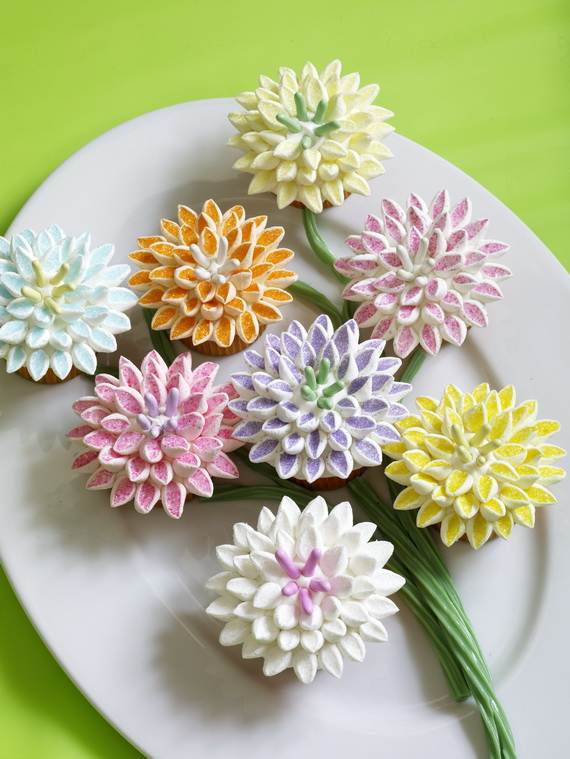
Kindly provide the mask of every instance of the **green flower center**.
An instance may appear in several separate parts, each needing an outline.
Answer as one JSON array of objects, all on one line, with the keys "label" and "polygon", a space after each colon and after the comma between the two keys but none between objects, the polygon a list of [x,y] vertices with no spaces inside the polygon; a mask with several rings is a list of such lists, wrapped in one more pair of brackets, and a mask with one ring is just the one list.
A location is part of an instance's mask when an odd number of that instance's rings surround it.
[{"label": "green flower center", "polygon": [[296,110],[296,117],[293,117],[286,113],[281,113],[277,114],[276,119],[288,129],[292,133],[303,133],[301,144],[304,149],[308,149],[314,146],[320,138],[324,137],[331,132],[340,128],[339,122],[333,120],[323,123],[323,119],[328,105],[327,101],[321,99],[318,104],[312,116],[309,115],[302,93],[298,92],[294,95]]},{"label": "green flower center", "polygon": [[330,369],[330,362],[327,358],[323,358],[320,362],[317,372],[310,366],[306,367],[304,371],[305,377],[305,382],[301,385],[300,390],[302,396],[306,401],[316,402],[317,407],[324,410],[331,410],[334,405],[334,396],[344,389],[344,383],[335,378]]}]

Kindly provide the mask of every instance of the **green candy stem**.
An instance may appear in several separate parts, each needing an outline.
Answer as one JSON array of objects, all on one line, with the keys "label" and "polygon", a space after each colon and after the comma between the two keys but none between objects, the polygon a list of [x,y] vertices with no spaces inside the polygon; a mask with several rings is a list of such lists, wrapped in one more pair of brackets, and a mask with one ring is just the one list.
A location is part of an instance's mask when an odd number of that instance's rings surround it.
[{"label": "green candy stem", "polygon": [[306,283],[301,281],[298,281],[288,287],[288,291],[292,294],[315,305],[321,312],[328,315],[336,328],[340,327],[345,321],[341,313],[335,305],[324,295],[317,290]]},{"label": "green candy stem", "polygon": [[300,121],[305,122],[309,121],[309,117],[306,109],[305,102],[303,96],[301,92],[296,92],[294,96],[294,100],[296,108],[296,113],[297,117]]},{"label": "green candy stem", "polygon": [[303,221],[307,239],[312,249],[319,259],[330,269],[332,274],[345,285],[349,280],[334,268],[335,257],[318,231],[315,214],[307,208],[303,208]]},{"label": "green candy stem", "polygon": [[327,101],[321,99],[317,105],[313,118],[313,122],[319,124],[322,122],[327,106]]}]

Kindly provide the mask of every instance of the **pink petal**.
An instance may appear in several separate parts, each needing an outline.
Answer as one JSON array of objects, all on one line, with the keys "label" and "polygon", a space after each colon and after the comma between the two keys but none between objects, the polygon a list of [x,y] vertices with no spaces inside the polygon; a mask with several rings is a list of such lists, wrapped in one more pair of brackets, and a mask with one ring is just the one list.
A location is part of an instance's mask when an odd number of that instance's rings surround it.
[{"label": "pink petal", "polygon": [[445,251],[447,247],[447,243],[444,235],[442,231],[437,228],[432,234],[429,239],[428,246],[428,255],[433,258],[435,258]]},{"label": "pink petal", "polygon": [[406,283],[392,272],[388,272],[379,278],[375,280],[375,285],[378,290],[400,292],[405,288]]},{"label": "pink petal", "polygon": [[478,284],[479,280],[474,276],[466,272],[462,272],[456,275],[455,275],[452,281],[454,285],[458,287],[463,289],[472,287],[477,284]]},{"label": "pink petal", "polygon": [[469,240],[472,240],[478,236],[485,228],[488,224],[488,219],[480,219],[469,224],[465,226],[465,230],[467,233]]},{"label": "pink petal", "polygon": [[224,392],[218,392],[211,395],[207,402],[207,413],[214,413],[218,411],[223,411],[228,402],[228,395]]},{"label": "pink petal", "polygon": [[462,263],[462,256],[459,254],[446,254],[438,258],[434,268],[434,272],[450,272],[459,268]]},{"label": "pink petal", "polygon": [[480,246],[480,250],[485,253],[489,255],[498,255],[503,253],[509,249],[510,245],[494,240],[488,240]]},{"label": "pink petal", "polygon": [[377,291],[374,285],[375,279],[371,278],[367,278],[359,281],[355,281],[349,284],[342,293],[343,298],[348,299],[356,297],[360,301],[363,297],[368,298],[376,296]]},{"label": "pink petal", "polygon": [[447,234],[450,228],[450,218],[448,213],[444,212],[434,223],[433,226],[434,230],[440,230],[445,235]]},{"label": "pink petal", "polygon": [[408,201],[408,205],[413,207],[425,215],[429,215],[429,210],[426,204],[421,197],[416,194],[412,192],[409,197]]},{"label": "pink petal", "polygon": [[160,489],[148,481],[145,482],[139,483],[136,489],[135,500],[135,508],[138,512],[146,514],[146,513],[150,512],[160,497]]},{"label": "pink petal", "polygon": [[373,326],[376,322],[378,314],[378,311],[374,303],[364,303],[357,308],[354,314],[354,319],[360,327],[368,327]]},{"label": "pink petal", "polygon": [[163,459],[162,461],[152,465],[150,469],[150,477],[153,482],[159,486],[164,486],[171,482],[173,478],[173,472],[172,465]]},{"label": "pink petal", "polygon": [[447,241],[447,252],[452,252],[461,253],[465,250],[467,243],[468,238],[466,231],[462,229],[457,231],[450,235]]},{"label": "pink petal", "polygon": [[394,335],[395,331],[395,319],[392,317],[388,317],[378,322],[374,329],[372,333],[372,339],[388,339]]},{"label": "pink petal", "polygon": [[126,468],[128,478],[133,482],[139,482],[144,481],[148,478],[150,470],[150,464],[138,456],[133,458],[129,459]]},{"label": "pink petal", "polygon": [[191,388],[192,393],[202,392],[208,388],[215,378],[219,369],[218,365],[212,362],[205,362],[198,367],[197,367],[193,374]]},{"label": "pink petal", "polygon": [[[422,297],[423,291],[422,287],[416,286],[411,286],[407,291],[403,293],[400,300],[403,305],[410,306],[417,305],[420,301]],[[391,296],[395,298],[398,296]]]},{"label": "pink petal", "polygon": [[179,406],[179,413],[182,415],[195,412],[204,413],[207,408],[207,402],[203,393],[194,393]]},{"label": "pink petal", "polygon": [[[391,313],[398,301],[398,295],[393,293],[381,293],[374,299],[374,304],[377,309],[385,313]],[[416,288],[420,290],[420,297],[421,295],[421,288]]]},{"label": "pink petal", "polygon": [[122,385],[125,385],[134,389],[140,391],[143,377],[141,372],[130,360],[123,356],[121,356],[119,360],[119,374]]},{"label": "pink petal", "polygon": [[82,419],[93,427],[99,427],[102,421],[109,413],[109,409],[105,408],[101,406],[94,406],[87,409],[80,415]]},{"label": "pink petal", "polygon": [[168,455],[175,456],[180,453],[187,452],[190,448],[189,442],[186,439],[179,435],[167,434],[162,437],[161,444],[162,451]]},{"label": "pink petal", "polygon": [[223,425],[220,429],[218,433],[219,438],[222,440],[223,444],[222,450],[226,452],[230,452],[240,447],[244,444],[243,441],[238,440],[233,438],[233,434],[234,426],[225,426]]},{"label": "pink petal", "polygon": [[334,266],[336,270],[348,277],[350,277],[352,273],[352,259],[346,258],[339,258],[334,262]]},{"label": "pink petal", "polygon": [[441,307],[436,303],[430,302],[432,303],[426,303],[422,310],[422,315],[426,322],[430,324],[435,325],[441,324],[444,320],[444,313]]},{"label": "pink petal", "polygon": [[167,393],[165,385],[165,381],[163,377],[160,377],[155,374],[148,374],[144,376],[143,385],[144,394],[149,393],[153,396],[160,407],[166,402]]},{"label": "pink petal", "polygon": [[104,383],[105,384],[110,384],[116,386],[120,385],[120,381],[114,375],[104,373],[100,373],[95,376],[95,385]]},{"label": "pink petal", "polygon": [[438,301],[445,297],[448,289],[447,284],[442,278],[435,278],[429,280],[425,288],[425,292],[428,299],[435,301]]},{"label": "pink petal", "polygon": [[199,469],[185,481],[189,492],[191,492],[202,497],[210,497],[213,493],[213,484],[209,474],[205,469]]},{"label": "pink petal", "polygon": [[213,461],[219,451],[221,451],[223,445],[220,439],[213,437],[202,437],[195,440],[193,444],[193,451],[199,455],[202,460],[207,461]]},{"label": "pink petal", "polygon": [[130,455],[137,452],[141,443],[145,440],[146,436],[142,433],[134,431],[125,431],[118,437],[113,446],[114,451],[122,455]]},{"label": "pink petal", "polygon": [[79,399],[73,403],[72,407],[73,411],[79,415],[89,408],[95,405],[99,405],[99,398],[94,396],[86,396]]},{"label": "pink petal", "polygon": [[116,480],[112,488],[110,496],[110,503],[112,507],[118,507],[128,502],[134,497],[137,486],[126,477],[121,478]]},{"label": "pink petal", "polygon": [[373,232],[381,234],[383,230],[381,220],[376,216],[372,214],[368,214],[364,226],[365,231],[369,232]]},{"label": "pink petal", "polygon": [[367,253],[357,256],[352,259],[351,267],[355,272],[370,273],[378,268],[377,254]]},{"label": "pink petal", "polygon": [[187,493],[186,489],[183,484],[177,481],[173,481],[162,488],[162,494],[161,492],[163,507],[167,514],[173,518],[179,519],[182,515]]},{"label": "pink petal", "polygon": [[445,308],[453,311],[462,309],[463,301],[459,294],[453,290],[450,290],[444,297],[442,301]]},{"label": "pink petal", "polygon": [[393,250],[388,249],[379,254],[379,258],[382,263],[385,267],[393,269],[398,269],[403,268],[404,264],[400,256]]},{"label": "pink petal", "polygon": [[178,355],[173,362],[167,371],[167,379],[169,384],[174,379],[181,375],[188,381],[189,381],[192,375],[192,358],[190,352],[186,352]]},{"label": "pink petal", "polygon": [[414,257],[417,253],[419,249],[422,237],[418,230],[414,227],[412,227],[409,233],[408,238],[408,246],[410,254]]},{"label": "pink petal", "polygon": [[130,427],[130,423],[127,417],[118,413],[112,413],[105,417],[101,422],[101,426],[106,430],[116,435],[119,435]]},{"label": "pink petal", "polygon": [[120,410],[124,413],[131,416],[137,415],[144,412],[144,403],[141,394],[137,391],[131,388],[120,388],[118,389],[114,389],[114,395],[116,403]]},{"label": "pink petal", "polygon": [[467,332],[467,328],[462,319],[452,315],[447,315],[441,328],[444,338],[455,345],[459,346],[462,345],[466,337]]},{"label": "pink petal", "polygon": [[141,371],[145,378],[148,374],[152,374],[158,377],[166,377],[167,368],[166,364],[160,355],[156,350],[152,350],[144,358],[141,365]]},{"label": "pink petal", "polygon": [[484,327],[488,325],[488,318],[486,310],[484,306],[476,301],[469,300],[464,302],[463,307],[463,312],[469,323],[475,326]]},{"label": "pink petal", "polygon": [[[351,235],[346,238],[345,242],[347,246],[356,252],[360,252],[364,251],[364,247],[362,243],[360,235]],[[344,260],[349,260],[348,258]]]},{"label": "pink petal", "polygon": [[189,477],[201,464],[200,458],[194,452],[186,452],[177,457],[176,458],[173,463],[174,472],[181,477]]},{"label": "pink petal", "polygon": [[74,460],[72,466],[72,470],[82,469],[88,466],[94,462],[98,457],[97,451],[90,450],[80,453]]},{"label": "pink petal", "polygon": [[415,322],[418,318],[420,312],[418,308],[414,306],[402,306],[398,309],[397,316],[397,320],[399,324],[410,325]]},{"label": "pink petal", "polygon": [[511,270],[507,267],[503,265],[493,263],[489,263],[484,265],[480,271],[486,276],[493,279],[504,279],[512,276]]},{"label": "pink petal", "polygon": [[177,419],[177,430],[182,433],[183,432],[185,437],[189,440],[193,440],[201,434],[204,426],[204,418],[202,414],[196,413],[187,413]]},{"label": "pink petal", "polygon": [[404,358],[411,353],[411,351],[415,348],[419,341],[418,335],[416,333],[410,326],[404,326],[399,329],[394,341],[394,350],[397,356]]},{"label": "pink petal", "polygon": [[435,327],[426,323],[421,330],[420,339],[420,343],[423,349],[433,356],[439,352],[441,345],[441,336],[439,330]]},{"label": "pink petal", "polygon": [[392,239],[397,243],[401,243],[405,237],[406,233],[404,226],[392,217],[388,215],[385,220],[386,229]]},{"label": "pink petal", "polygon": [[396,220],[398,222],[404,223],[406,218],[404,211],[398,203],[390,199],[387,198],[382,200],[381,206],[385,217],[389,217]]},{"label": "pink petal", "polygon": [[488,282],[483,282],[474,287],[470,294],[479,296],[479,299],[486,301],[492,301],[502,299],[503,294],[500,288],[496,283],[490,281]]},{"label": "pink petal", "polygon": [[88,425],[82,425],[75,427],[68,431],[66,436],[71,439],[82,439],[85,435],[90,433],[93,428]]},{"label": "pink petal", "polygon": [[156,463],[161,460],[163,456],[160,442],[156,439],[149,439],[143,444],[141,454],[142,458],[149,463]]},{"label": "pink petal", "polygon": [[83,440],[84,444],[94,450],[98,451],[106,446],[114,444],[115,440],[114,436],[110,433],[104,430],[98,429],[100,430],[94,430],[85,436]]},{"label": "pink petal", "polygon": [[115,396],[116,386],[110,383],[105,382],[95,385],[95,392],[99,398],[107,404],[111,405],[114,401]]},{"label": "pink petal", "polygon": [[482,253],[479,251],[472,251],[467,253],[465,257],[465,266],[468,268],[476,266],[482,262],[487,258],[486,254]]},{"label": "pink petal", "polygon": [[222,452],[217,455],[215,459],[207,464],[207,471],[213,476],[232,479],[239,477],[239,471],[237,467],[231,459],[224,453]]},{"label": "pink petal", "polygon": [[205,419],[205,423],[201,434],[205,436],[216,436],[218,433],[223,420],[223,414],[212,414]]},{"label": "pink petal", "polygon": [[115,479],[116,474],[103,468],[99,468],[91,475],[86,484],[86,488],[90,490],[99,490],[111,488]]},{"label": "pink petal", "polygon": [[377,255],[383,251],[388,245],[386,238],[380,234],[372,232],[365,232],[362,236],[362,243],[364,248],[368,253]]},{"label": "pink petal", "polygon": [[115,472],[121,470],[127,463],[128,459],[114,452],[111,446],[107,446],[100,451],[98,457],[100,464],[107,469]]},{"label": "pink petal", "polygon": [[420,233],[421,237],[425,234],[429,227],[429,223],[425,216],[422,213],[412,206],[411,206],[408,211],[409,224]]},{"label": "pink petal", "polygon": [[451,212],[451,224],[454,229],[458,227],[463,226],[468,223],[471,215],[471,204],[469,198],[463,198],[454,208]]},{"label": "pink petal", "polygon": [[435,219],[440,216],[443,212],[447,211],[449,207],[449,198],[447,190],[443,190],[437,193],[432,202],[431,207],[431,215],[433,219]]}]

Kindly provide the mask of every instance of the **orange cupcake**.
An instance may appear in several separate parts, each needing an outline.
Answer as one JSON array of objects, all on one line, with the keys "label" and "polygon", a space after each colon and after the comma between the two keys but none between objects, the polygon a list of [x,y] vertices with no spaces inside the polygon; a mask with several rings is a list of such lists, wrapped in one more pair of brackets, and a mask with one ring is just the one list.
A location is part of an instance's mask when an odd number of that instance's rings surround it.
[{"label": "orange cupcake", "polygon": [[130,257],[140,269],[128,280],[132,288],[142,291],[139,301],[140,306],[157,310],[151,322],[154,330],[169,330],[170,340],[181,340],[189,347],[207,355],[219,356],[238,352],[254,342],[268,324],[280,321],[283,317],[280,307],[292,301],[292,296],[284,289],[297,280],[297,274],[284,267],[294,256],[293,251],[279,246],[285,232],[281,226],[267,227],[267,216],[261,215],[247,219],[242,205],[235,205],[223,213],[212,199],[205,202],[200,214],[183,205],[178,206],[178,221],[160,220],[163,234],[138,238],[139,249],[131,253]]}]

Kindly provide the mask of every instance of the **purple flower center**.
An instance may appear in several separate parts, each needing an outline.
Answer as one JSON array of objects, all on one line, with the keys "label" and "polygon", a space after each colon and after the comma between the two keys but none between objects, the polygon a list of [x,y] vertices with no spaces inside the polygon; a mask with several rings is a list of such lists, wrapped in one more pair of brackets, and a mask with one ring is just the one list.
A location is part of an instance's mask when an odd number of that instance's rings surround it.
[{"label": "purple flower center", "polygon": [[138,423],[142,431],[154,438],[159,438],[162,434],[170,432],[176,432],[178,420],[179,390],[173,386],[168,392],[166,402],[163,408],[160,407],[153,393],[147,392],[144,397],[146,413],[140,413],[137,418]]},{"label": "purple flower center", "polygon": [[304,565],[300,568],[285,551],[278,549],[275,554],[276,559],[287,576],[292,579],[282,589],[282,594],[287,597],[298,594],[301,611],[310,616],[314,608],[313,595],[320,592],[327,593],[331,592],[331,584],[326,578],[314,576],[321,557],[321,552],[315,548],[310,553]]}]

